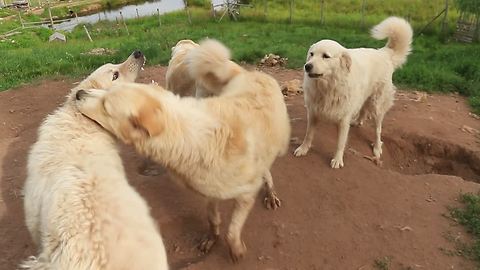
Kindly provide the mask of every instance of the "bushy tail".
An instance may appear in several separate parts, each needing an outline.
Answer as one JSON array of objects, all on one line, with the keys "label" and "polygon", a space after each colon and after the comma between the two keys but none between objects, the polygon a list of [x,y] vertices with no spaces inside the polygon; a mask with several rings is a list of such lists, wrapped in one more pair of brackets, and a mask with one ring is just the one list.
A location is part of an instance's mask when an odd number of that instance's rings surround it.
[{"label": "bushy tail", "polygon": [[407,57],[410,53],[413,33],[413,31],[410,25],[407,21],[402,18],[396,17],[389,17],[374,27],[371,31],[372,37],[376,39],[381,40],[388,38],[388,41],[385,47],[391,50],[392,60],[394,67],[397,68],[406,62]]},{"label": "bushy tail", "polygon": [[226,83],[243,70],[244,69],[230,60],[230,50],[217,40],[207,39],[200,42],[200,46],[190,51],[187,57],[187,62],[189,73],[196,82],[199,83],[211,93],[219,93],[221,89]]}]

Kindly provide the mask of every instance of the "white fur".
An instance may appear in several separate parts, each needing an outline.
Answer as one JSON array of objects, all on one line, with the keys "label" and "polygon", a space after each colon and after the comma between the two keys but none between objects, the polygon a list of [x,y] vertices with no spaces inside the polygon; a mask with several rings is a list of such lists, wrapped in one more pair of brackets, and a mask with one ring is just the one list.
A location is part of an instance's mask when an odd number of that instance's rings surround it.
[{"label": "white fur", "polygon": [[[312,45],[308,51],[303,86],[308,121],[306,134],[302,145],[295,150],[295,156],[302,156],[306,154],[311,146],[315,127],[320,118],[337,123],[339,128],[339,135],[336,153],[331,162],[333,168],[344,167],[343,156],[349,129],[351,123],[360,124],[369,115],[374,118],[376,126],[376,139],[373,150],[375,158],[379,159],[382,151],[381,126],[385,114],[393,104],[395,88],[392,82],[392,75],[395,69],[403,64],[411,50],[412,30],[408,22],[400,18],[390,17],[372,29],[372,34],[375,38],[380,39],[388,37],[388,42],[384,48],[378,49],[363,48],[353,49],[348,49],[333,40],[322,40]],[[309,65],[311,65],[311,70],[307,71]]]},{"label": "white fur", "polygon": [[166,73],[166,89],[167,89],[181,96],[194,96],[196,92],[195,81],[188,71],[188,68],[186,63],[186,59],[189,52],[199,46],[191,40],[180,40],[172,49],[171,57]]},{"label": "white fur", "polygon": [[38,139],[31,149],[28,159],[28,174],[24,188],[25,196],[24,200],[26,224],[39,251],[38,257],[27,260],[20,267],[26,269],[72,270],[95,270],[100,269],[119,270],[168,269],[165,249],[154,220],[150,217],[148,205],[129,184],[113,138],[95,123],[81,115],[75,108],[74,103],[76,89],[108,87],[112,84],[112,73],[119,70],[119,81],[134,81],[144,60],[131,57],[125,63],[118,65],[107,64],[99,68],[78,86],[68,97],[64,105],[46,118],[39,130]]},{"label": "white fur", "polygon": [[[133,144],[138,152],[153,159],[167,168],[176,180],[208,198],[208,219],[211,227],[211,231],[203,245],[202,251],[208,251],[219,236],[220,222],[220,215],[218,211],[218,200],[232,199],[236,202],[226,239],[233,259],[237,260],[247,251],[240,235],[248,214],[252,207],[258,192],[264,184],[267,188],[267,202],[273,206],[279,202],[273,191],[273,181],[269,170],[274,160],[288,149],[290,133],[290,125],[285,103],[279,85],[272,77],[260,72],[249,72],[231,64],[226,53],[213,57],[215,61],[203,68],[212,68],[212,72],[205,70],[194,73],[196,81],[202,83],[212,80],[217,83],[221,80],[225,80],[221,95],[205,99],[181,98],[159,87],[137,84],[125,84],[114,87],[108,91],[90,90],[85,98],[77,102],[80,111],[97,122],[125,142]],[[204,47],[200,45],[200,50],[210,50],[197,53],[209,58],[214,52],[211,46]],[[214,76],[218,66],[230,67],[236,70],[225,70],[220,79]],[[208,59],[194,58],[201,62]],[[228,79],[224,74],[232,74]]]}]

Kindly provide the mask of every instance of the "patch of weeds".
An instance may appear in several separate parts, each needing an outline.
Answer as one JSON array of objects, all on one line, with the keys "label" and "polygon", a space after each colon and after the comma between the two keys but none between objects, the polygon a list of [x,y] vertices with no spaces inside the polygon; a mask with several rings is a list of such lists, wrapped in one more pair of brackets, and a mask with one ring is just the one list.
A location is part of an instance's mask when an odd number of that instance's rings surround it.
[{"label": "patch of weeds", "polygon": [[390,269],[390,265],[391,259],[390,257],[382,257],[384,258],[377,259],[375,260],[373,265],[375,269],[382,270],[388,270]]},{"label": "patch of weeds", "polygon": [[454,208],[450,209],[450,213],[452,217],[460,224],[466,227],[468,232],[473,235],[473,243],[469,245],[463,243],[459,243],[457,250],[460,255],[474,260],[480,265],[480,194],[461,194],[459,201],[464,205],[460,208]]}]

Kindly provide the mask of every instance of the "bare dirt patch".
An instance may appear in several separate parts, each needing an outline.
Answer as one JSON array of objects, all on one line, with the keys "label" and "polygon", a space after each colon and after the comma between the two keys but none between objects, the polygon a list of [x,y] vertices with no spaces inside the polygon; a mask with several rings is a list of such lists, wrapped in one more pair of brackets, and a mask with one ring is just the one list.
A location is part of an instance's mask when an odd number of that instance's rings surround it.
[{"label": "bare dirt patch", "polygon": [[[399,92],[398,100],[385,119],[383,164],[380,168],[362,156],[371,155],[370,143],[374,140],[374,131],[369,123],[351,129],[345,160],[345,168],[338,170],[329,169],[329,161],[336,147],[336,127],[326,122],[320,125],[312,150],[306,157],[294,158],[291,153],[304,136],[306,124],[302,95],[287,96],[286,100],[292,122],[292,144],[288,155],[277,160],[272,171],[278,193],[282,200],[282,207],[274,212],[266,210],[259,199],[248,219],[243,234],[248,250],[246,258],[235,266],[230,263],[225,242],[220,241],[209,254],[203,255],[195,248],[208,228],[206,217],[204,199],[189,191],[176,186],[165,174],[155,177],[142,176],[137,172],[142,160],[130,148],[122,147],[122,154],[129,180],[148,202],[157,221],[166,245],[171,269],[374,269],[375,262],[387,257],[391,269],[474,269],[474,264],[461,257],[451,256],[441,250],[455,250],[455,243],[445,238],[446,233],[468,239],[466,232],[443,216],[449,210],[445,207],[455,205],[460,192],[478,192],[479,170],[480,137],[476,134],[463,131],[463,125],[480,130],[480,121],[471,116],[464,99],[456,95],[419,95],[409,92]],[[41,82],[0,93],[0,269],[14,269],[17,262],[36,253],[24,223],[21,191],[26,173],[25,167],[29,147],[35,141],[37,129],[43,118],[61,104],[74,81],[70,80]],[[301,71],[269,68],[264,70],[276,77],[280,83],[302,78]],[[151,67],[142,72],[141,81],[150,83],[152,79],[164,86],[165,67]],[[229,213],[231,203],[222,204],[222,212]],[[229,216],[224,216],[224,223],[228,223]]]}]

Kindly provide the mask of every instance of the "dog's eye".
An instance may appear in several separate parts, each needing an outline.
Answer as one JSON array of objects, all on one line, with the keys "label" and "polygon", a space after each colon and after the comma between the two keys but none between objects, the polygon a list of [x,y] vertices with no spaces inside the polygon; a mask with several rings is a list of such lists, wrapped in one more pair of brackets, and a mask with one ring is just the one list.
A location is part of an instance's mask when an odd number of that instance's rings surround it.
[{"label": "dog's eye", "polygon": [[312,52],[310,52],[310,56],[312,56],[313,58],[314,54],[313,52]]},{"label": "dog's eye", "polygon": [[324,60],[325,59],[331,58],[328,54],[324,53],[323,56]]},{"label": "dog's eye", "polygon": [[113,75],[112,81],[116,80],[116,78],[117,80],[119,76],[119,72],[117,71],[115,71]]}]

